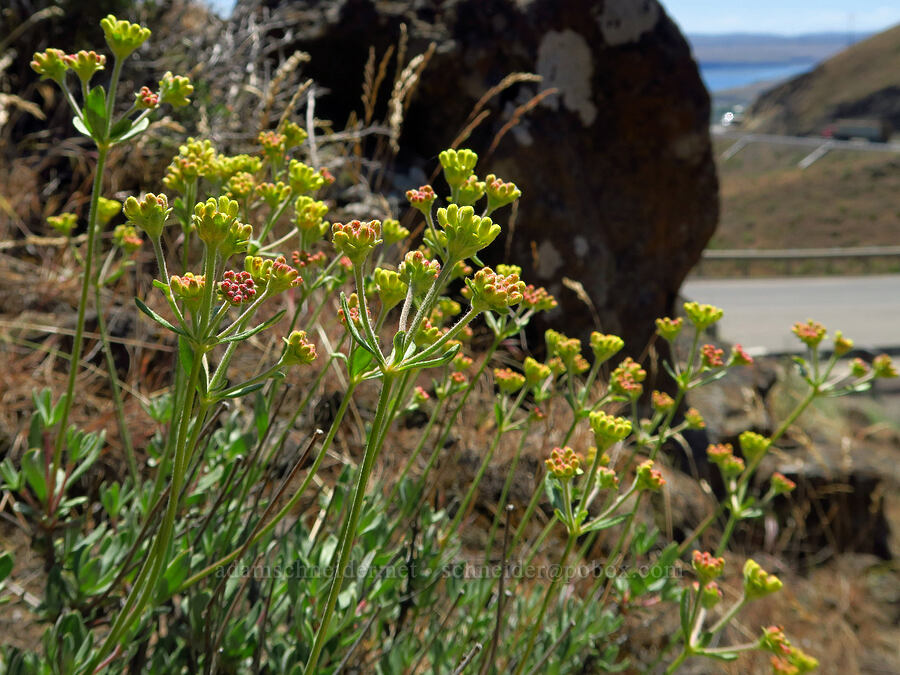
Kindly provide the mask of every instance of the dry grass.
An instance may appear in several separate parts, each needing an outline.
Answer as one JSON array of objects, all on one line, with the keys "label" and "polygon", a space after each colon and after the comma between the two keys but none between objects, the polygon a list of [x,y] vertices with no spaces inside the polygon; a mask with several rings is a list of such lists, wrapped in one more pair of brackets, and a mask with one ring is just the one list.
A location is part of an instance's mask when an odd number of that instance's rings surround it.
[{"label": "dry grass", "polygon": [[[728,249],[774,249],[820,247],[888,246],[900,244],[900,208],[896,199],[900,186],[900,155],[874,152],[833,151],[804,171],[796,165],[811,150],[751,143],[728,161],[718,161],[721,207],[720,223],[709,248]],[[898,272],[900,265],[895,259],[866,261],[794,262],[788,269],[784,263],[758,263],[749,268],[750,274]],[[743,274],[748,270],[730,263],[707,263],[703,264],[706,272]],[[716,140],[715,151],[719,156],[734,141]]]}]

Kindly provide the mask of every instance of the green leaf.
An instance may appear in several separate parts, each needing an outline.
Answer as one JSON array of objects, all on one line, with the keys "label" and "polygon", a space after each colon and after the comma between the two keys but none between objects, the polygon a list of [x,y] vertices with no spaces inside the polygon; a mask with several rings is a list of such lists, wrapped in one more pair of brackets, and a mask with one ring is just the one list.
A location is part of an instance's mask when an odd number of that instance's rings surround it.
[{"label": "green leaf", "polygon": [[680,619],[683,637],[688,638],[690,631],[690,626],[689,599],[691,594],[686,589],[682,589],[679,607]]},{"label": "green leaf", "polygon": [[195,355],[194,349],[189,340],[183,337],[178,337],[178,352],[180,364],[185,374],[189,374],[192,371]]},{"label": "green leaf", "polygon": [[251,329],[237,333],[219,340],[219,343],[228,343],[240,341],[248,338],[270,327],[279,321],[283,317],[287,310],[282,310],[266,321]]},{"label": "green leaf", "polygon": [[698,651],[696,654],[727,662],[734,661],[738,658],[739,654],[736,652],[720,652]]},{"label": "green leaf", "polygon": [[372,353],[364,349],[354,349],[350,356],[348,364],[348,371],[351,378],[355,378],[366,371],[373,361],[374,357]]},{"label": "green leaf", "polygon": [[399,372],[413,368],[422,369],[441,366],[444,365],[454,358],[461,348],[461,344],[454,344],[445,352],[441,355],[436,357],[423,359],[422,360],[414,359],[407,364],[404,368],[401,368]]},{"label": "green leaf", "polygon": [[151,309],[142,301],[139,298],[135,297],[135,302],[139,309],[149,317],[164,327],[182,336],[187,337],[189,336],[181,329],[175,326]]},{"label": "green leaf", "polygon": [[667,360],[663,360],[662,363],[664,369],[667,373],[672,379],[673,381],[678,382],[679,378],[670,365]]},{"label": "green leaf", "polygon": [[52,426],[51,422],[52,412],[52,392],[50,388],[45,388],[38,392],[32,392],[32,399],[35,407],[45,428]]},{"label": "green leaf", "polygon": [[81,117],[76,116],[72,118],[72,123],[76,130],[83,135],[87,137],[92,138],[93,134],[85,122]]},{"label": "green leaf", "polygon": [[255,428],[257,432],[257,441],[261,442],[267,431],[269,426],[269,410],[266,399],[260,392],[254,398],[254,403],[253,407]]},{"label": "green leaf", "polygon": [[0,556],[0,584],[9,576],[12,571],[14,563],[11,553],[4,551]]},{"label": "green leaf", "polygon": [[216,395],[216,398],[224,399],[225,398],[238,398],[250,393],[257,391],[265,386],[265,382],[259,382],[232,389],[226,390],[226,391]]},{"label": "green leaf", "polygon": [[129,119],[124,119],[117,123],[110,132],[110,140],[116,143],[126,141],[136,136],[146,130],[149,126],[150,120],[146,117],[135,124]]},{"label": "green leaf", "polygon": [[43,463],[40,456],[40,450],[36,448],[32,448],[23,455],[21,462],[24,475],[28,484],[41,503],[46,503],[48,493]]},{"label": "green leaf", "polygon": [[616,525],[622,522],[628,518],[628,514],[619,514],[612,516],[592,521],[582,528],[582,533],[585,533],[597,530],[607,529]]},{"label": "green leaf", "polygon": [[91,137],[97,140],[101,140],[100,135],[104,133],[107,125],[106,104],[106,93],[103,87],[98,85],[91,90],[85,100],[83,110],[84,120],[92,131]]},{"label": "green leaf", "polygon": [[162,594],[162,600],[168,599],[169,596],[176,591],[187,577],[190,570],[190,565],[189,550],[185,549],[178,554],[168,566],[163,576],[160,590]]},{"label": "green leaf", "polygon": [[565,509],[563,495],[554,476],[549,471],[545,474],[544,481],[544,489],[550,503],[554,509],[563,510]]},{"label": "green leaf", "polygon": [[0,465],[0,475],[3,479],[4,483],[2,487],[13,492],[17,492],[21,491],[23,484],[23,476],[15,468],[10,458],[6,457]]},{"label": "green leaf", "polygon": [[374,350],[360,334],[351,317],[350,311],[345,292],[341,292],[340,299],[341,307],[343,311],[345,319],[345,323],[353,339],[362,347],[374,355]]}]

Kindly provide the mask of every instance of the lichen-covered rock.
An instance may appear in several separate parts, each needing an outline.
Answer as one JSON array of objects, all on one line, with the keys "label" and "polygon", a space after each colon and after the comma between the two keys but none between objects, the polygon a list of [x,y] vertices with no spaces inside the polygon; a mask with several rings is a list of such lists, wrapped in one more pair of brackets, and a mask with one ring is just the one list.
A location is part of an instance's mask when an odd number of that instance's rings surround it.
[{"label": "lichen-covered rock", "polygon": [[[485,256],[491,261],[506,257],[524,267],[526,280],[547,286],[559,298],[568,333],[584,333],[595,328],[624,335],[632,352],[640,351],[652,333],[652,319],[667,313],[681,283],[715,229],[718,213],[717,182],[709,137],[709,98],[684,38],[656,0],[393,0],[336,0],[330,3],[269,1],[293,35],[290,45],[311,53],[307,72],[330,92],[317,103],[317,113],[340,121],[359,108],[359,86],[370,45],[379,55],[398,40],[401,23],[409,28],[408,54],[421,53],[432,40],[438,46],[405,116],[397,168],[401,173],[432,172],[437,153],[455,139],[480,96],[510,72],[537,72],[544,80],[517,84],[488,102],[489,115],[465,143],[483,156],[479,167],[516,182],[525,195],[513,230],[495,243]],[[557,89],[524,116],[490,153],[487,149],[517,108],[548,88]],[[582,283],[596,309],[596,315],[562,282],[565,277]]]}]

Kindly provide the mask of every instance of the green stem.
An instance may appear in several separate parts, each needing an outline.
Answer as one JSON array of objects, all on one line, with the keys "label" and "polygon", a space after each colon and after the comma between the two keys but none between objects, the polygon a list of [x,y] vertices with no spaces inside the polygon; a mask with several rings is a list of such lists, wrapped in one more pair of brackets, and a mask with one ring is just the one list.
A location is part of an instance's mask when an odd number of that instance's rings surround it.
[{"label": "green stem", "polygon": [[[255,544],[274,529],[277,524],[293,510],[305,492],[325,457],[347,410],[357,383],[351,382],[339,408],[326,438],[303,482],[291,498],[271,520],[255,534],[251,538],[249,545],[244,546],[244,550]],[[179,593],[235,560],[241,554],[241,549],[237,549],[193,575],[181,584],[177,592]],[[242,494],[246,495],[246,488]]]},{"label": "green stem", "polygon": [[83,344],[85,322],[89,291],[91,286],[93,260],[97,243],[98,208],[105,166],[109,150],[107,145],[98,146],[98,156],[93,185],[89,212],[87,245],[84,274],[79,302],[72,355],[63,408],[58,428],[50,475],[54,477],[61,464],[62,449],[64,444],[68,420],[74,396],[75,383],[78,375]]},{"label": "green stem", "polygon": [[364,455],[363,463],[360,469],[351,507],[346,516],[344,529],[339,546],[338,558],[321,621],[315,637],[312,649],[304,671],[305,675],[313,675],[317,672],[317,665],[326,641],[331,620],[344,578],[345,568],[350,558],[368,482],[374,465],[374,460],[383,441],[388,424],[384,423],[391,405],[391,394],[395,375],[386,373],[383,377],[381,393]]},{"label": "green stem", "polygon": [[[130,626],[139,619],[153,592],[165,565],[174,529],[187,459],[192,453],[192,449],[188,447],[188,438],[201,366],[201,355],[196,353],[187,385],[185,402],[178,425],[178,435],[168,502],[162,522],[144,565],[138,575],[123,608],[118,615],[103,643],[95,653],[86,671],[92,672],[113,647],[117,645]],[[197,419],[194,424],[199,428],[201,420]]]},{"label": "green stem", "polygon": [[565,567],[569,555],[575,545],[577,537],[570,534],[568,538],[567,544],[561,557],[559,574],[553,578],[545,593],[540,609],[531,629],[525,652],[520,660],[516,669],[514,675],[521,675],[534,648],[536,638],[542,624],[551,599],[560,581],[563,577],[565,573]]},{"label": "green stem", "polygon": [[671,663],[665,672],[666,675],[670,675],[676,672],[683,663],[690,655],[688,651],[688,647],[685,645],[682,651],[676,659],[676,660]]},{"label": "green stem", "polygon": [[512,484],[517,466],[531,427],[530,417],[523,430],[515,453],[511,463],[497,504],[498,506],[492,525],[485,548],[485,553],[486,559],[491,553],[497,529],[500,522],[500,515],[505,512],[506,504],[506,500]]},{"label": "green stem", "polygon": [[106,323],[102,310],[101,291],[99,279],[94,279],[95,303],[99,332],[101,339],[101,343],[107,367],[113,403],[119,430],[119,436],[122,443],[131,476],[135,485],[140,485],[138,465],[125,415],[124,406],[119,385],[116,365],[110,345]]},{"label": "green stem", "polygon": [[491,444],[487,452],[484,456],[479,468],[447,530],[440,547],[442,553],[452,534],[456,531],[465,515],[478,487],[497,448],[505,430],[505,425],[501,423],[498,427]]},{"label": "green stem", "polygon": [[405,479],[422,450],[438,417],[440,412],[443,408],[444,398],[436,403],[425,427],[421,433],[419,441],[416,447],[405,464],[399,476],[396,480],[388,498],[388,503],[393,502],[402,483]]}]

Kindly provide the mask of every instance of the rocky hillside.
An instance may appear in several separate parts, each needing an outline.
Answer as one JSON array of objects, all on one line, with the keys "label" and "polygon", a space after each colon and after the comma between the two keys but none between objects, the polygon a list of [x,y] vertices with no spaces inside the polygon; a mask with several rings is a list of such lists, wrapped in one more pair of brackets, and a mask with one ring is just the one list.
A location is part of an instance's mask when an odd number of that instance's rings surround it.
[{"label": "rocky hillside", "polygon": [[891,124],[895,133],[900,132],[900,24],[853,46],[824,62],[813,71],[790,80],[761,95],[749,110],[748,128],[759,132],[801,135],[818,135],[827,124],[839,118],[883,118]]}]

